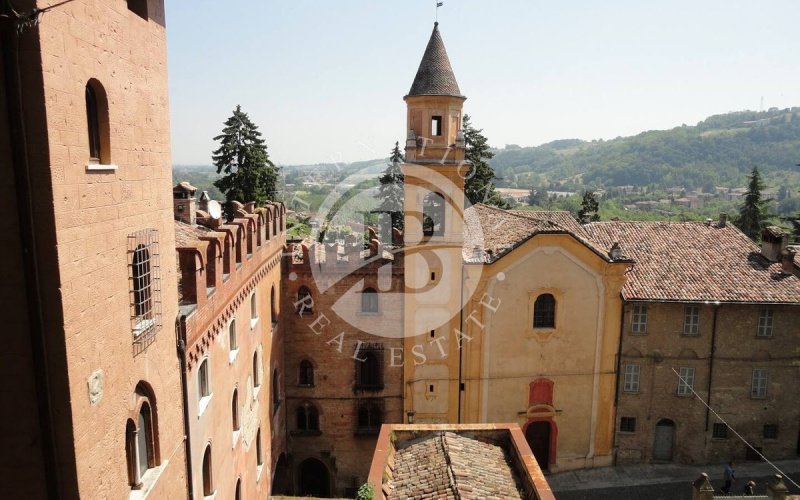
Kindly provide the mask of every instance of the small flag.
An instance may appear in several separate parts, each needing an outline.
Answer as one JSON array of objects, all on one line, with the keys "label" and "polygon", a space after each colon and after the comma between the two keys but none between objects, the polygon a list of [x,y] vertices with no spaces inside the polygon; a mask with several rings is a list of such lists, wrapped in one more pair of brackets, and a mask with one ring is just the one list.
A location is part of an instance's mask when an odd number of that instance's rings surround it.
[{"label": "small flag", "polygon": [[439,2],[437,2],[436,5],[436,7],[439,7],[443,6],[443,1]]}]

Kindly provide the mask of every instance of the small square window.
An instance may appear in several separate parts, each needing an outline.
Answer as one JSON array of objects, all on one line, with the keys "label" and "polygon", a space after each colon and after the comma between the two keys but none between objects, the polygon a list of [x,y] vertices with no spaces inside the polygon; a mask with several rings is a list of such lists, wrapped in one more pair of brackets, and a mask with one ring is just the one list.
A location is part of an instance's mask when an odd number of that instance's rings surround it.
[{"label": "small square window", "polygon": [[636,428],[636,417],[621,417],[620,424],[620,432],[627,432],[631,433],[635,432]]},{"label": "small square window", "polygon": [[712,431],[712,438],[723,439],[728,438],[728,426],[723,423],[714,423]]},{"label": "small square window", "polygon": [[778,439],[778,424],[765,424],[763,428],[763,439]]}]

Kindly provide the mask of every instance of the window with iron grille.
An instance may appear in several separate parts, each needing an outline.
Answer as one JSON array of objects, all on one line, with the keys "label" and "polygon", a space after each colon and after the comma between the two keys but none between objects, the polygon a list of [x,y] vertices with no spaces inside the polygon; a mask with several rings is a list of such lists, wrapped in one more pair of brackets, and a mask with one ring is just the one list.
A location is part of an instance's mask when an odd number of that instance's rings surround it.
[{"label": "window with iron grille", "polygon": [[382,390],[384,386],[383,375],[383,357],[384,352],[382,344],[360,344],[359,350],[356,354],[355,366],[356,374],[356,389],[365,390]]},{"label": "window with iron grille", "polygon": [[640,366],[635,364],[629,364],[625,366],[624,379],[623,392],[629,392],[634,393],[639,392],[640,370]]},{"label": "window with iron grille", "polygon": [[556,301],[553,295],[548,293],[545,293],[538,296],[534,304],[534,309],[533,328],[555,328],[555,323]]},{"label": "window with iron grille", "polygon": [[761,309],[758,322],[757,335],[759,337],[771,337],[773,333],[773,311],[770,309]]},{"label": "window with iron grille", "polygon": [[752,373],[751,394],[751,398],[760,399],[766,398],[767,392],[768,375],[766,369],[753,369]]},{"label": "window with iron grille", "polygon": [[636,417],[621,417],[620,424],[620,432],[627,432],[631,433],[635,432],[636,428]]},{"label": "window with iron grille", "polygon": [[763,439],[778,439],[778,424],[765,424],[763,427]]},{"label": "window with iron grille", "polygon": [[678,383],[677,394],[681,396],[687,396],[692,395],[693,383],[694,385],[695,368],[681,367],[679,370],[679,375],[680,377]]},{"label": "window with iron grille", "polygon": [[728,426],[723,423],[714,423],[712,431],[712,438],[723,439],[728,438]]},{"label": "window with iron grille", "polygon": [[647,327],[647,305],[641,304],[636,304],[633,308],[631,329],[632,333],[637,334],[645,334]]},{"label": "window with iron grille", "polygon": [[162,324],[160,265],[159,242],[158,231],[154,229],[145,229],[132,234],[128,235],[128,260],[130,287],[130,307],[131,325],[133,333],[133,342],[143,348],[150,344]]},{"label": "window with iron grille", "polygon": [[358,415],[356,434],[378,434],[383,420],[383,409],[381,400],[371,399],[358,402],[357,417]]},{"label": "window with iron grille", "polygon": [[699,307],[695,306],[686,306],[685,309],[683,334],[689,336],[694,336],[699,335]]}]

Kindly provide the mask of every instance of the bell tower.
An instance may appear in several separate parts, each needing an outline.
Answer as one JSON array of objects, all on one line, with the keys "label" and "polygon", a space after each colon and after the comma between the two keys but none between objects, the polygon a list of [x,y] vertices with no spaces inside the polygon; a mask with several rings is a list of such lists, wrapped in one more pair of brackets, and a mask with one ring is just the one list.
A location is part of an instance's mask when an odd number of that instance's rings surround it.
[{"label": "bell tower", "polygon": [[404,350],[404,380],[414,381],[406,390],[403,410],[416,412],[418,423],[455,422],[458,417],[458,351],[450,333],[460,327],[459,319],[462,306],[462,279],[464,227],[464,185],[470,166],[465,160],[465,142],[462,130],[462,108],[466,97],[461,94],[436,22],[410,90],[404,98],[407,105],[407,133],[405,162],[402,167],[404,175]]}]

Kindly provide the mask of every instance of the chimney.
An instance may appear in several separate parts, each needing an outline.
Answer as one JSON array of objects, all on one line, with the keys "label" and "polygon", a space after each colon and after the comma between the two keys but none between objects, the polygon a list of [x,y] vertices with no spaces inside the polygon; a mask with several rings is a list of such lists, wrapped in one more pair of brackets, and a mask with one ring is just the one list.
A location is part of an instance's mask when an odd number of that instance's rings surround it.
[{"label": "chimney", "polygon": [[622,256],[622,251],[619,242],[614,242],[610,250],[609,254],[613,261],[614,260],[619,260]]},{"label": "chimney", "polygon": [[781,251],[788,246],[788,234],[780,228],[776,226],[767,226],[762,232],[762,237],[761,252],[763,257],[772,262],[777,262],[781,260]]},{"label": "chimney", "polygon": [[722,211],[719,215],[719,220],[718,227],[721,228],[727,227],[726,226],[728,218],[728,214]]},{"label": "chimney", "polygon": [[209,208],[208,205],[210,200],[210,196],[207,191],[203,190],[201,194],[199,199],[200,203],[199,204],[199,208],[205,212],[209,212]]},{"label": "chimney", "polygon": [[794,274],[794,259],[797,252],[792,248],[785,248],[781,253],[781,261],[782,267],[781,272],[788,275]]},{"label": "chimney", "polygon": [[483,261],[483,258],[484,254],[483,250],[479,245],[478,247],[477,245],[473,247],[472,254],[472,258],[475,260],[479,261]]},{"label": "chimney", "polygon": [[173,198],[174,218],[185,223],[193,225],[196,223],[196,213],[197,207],[196,200],[194,196],[198,188],[196,188],[184,180],[173,187]]}]

